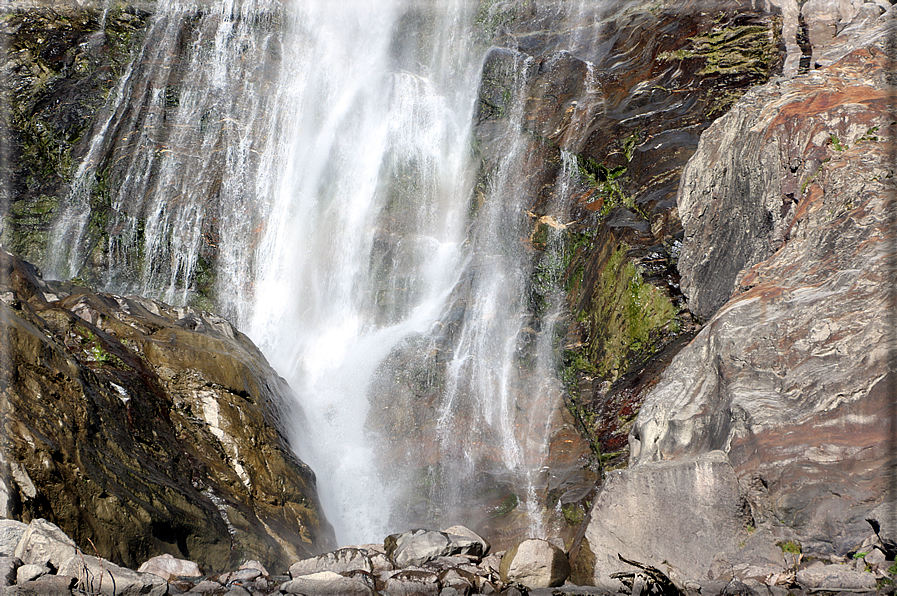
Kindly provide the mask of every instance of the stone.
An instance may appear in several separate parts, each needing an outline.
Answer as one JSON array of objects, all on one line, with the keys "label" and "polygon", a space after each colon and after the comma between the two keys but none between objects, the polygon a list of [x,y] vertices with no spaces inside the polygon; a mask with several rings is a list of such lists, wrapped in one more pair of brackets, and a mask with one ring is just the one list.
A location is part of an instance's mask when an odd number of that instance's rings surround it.
[{"label": "stone", "polygon": [[300,576],[325,571],[330,571],[336,573],[342,573],[355,570],[362,570],[370,573],[374,570],[372,562],[366,552],[355,548],[343,548],[319,556],[299,561],[290,566],[289,571],[290,576],[295,579]]},{"label": "stone", "polygon": [[669,574],[670,567],[684,580],[705,578],[715,556],[736,553],[738,539],[747,536],[746,527],[750,519],[735,473],[724,452],[716,451],[704,455],[677,461],[655,462],[609,473],[596,498],[581,536],[571,549],[572,581],[578,584],[594,585],[616,591],[620,586],[609,576],[614,573],[638,571],[621,560],[622,556],[655,567]]},{"label": "stone", "polygon": [[22,565],[22,561],[16,557],[4,556],[0,558],[0,588],[15,584],[17,581],[17,569]]},{"label": "stone", "polygon": [[393,596],[438,596],[440,589],[437,573],[421,569],[412,569],[400,571],[391,575],[386,581],[384,586],[386,592]]},{"label": "stone", "polygon": [[483,557],[487,556],[491,549],[491,544],[485,539],[465,526],[455,525],[443,530],[446,534],[463,537],[472,540],[479,542],[482,546],[481,552],[478,556]]},{"label": "stone", "polygon": [[241,569],[233,572],[227,573],[220,576],[220,582],[226,586],[230,586],[233,584],[241,585],[253,582],[263,574],[257,569]]},{"label": "stone", "polygon": [[452,588],[456,590],[460,593],[466,594],[473,590],[476,586],[476,578],[474,574],[457,568],[450,568],[440,572],[438,576],[438,584],[444,588]]},{"label": "stone", "polygon": [[816,591],[823,590],[836,592],[841,591],[875,591],[877,587],[875,576],[871,573],[856,571],[845,565],[822,565],[797,571],[797,581],[804,589]]},{"label": "stone", "polygon": [[677,355],[647,397],[630,434],[630,469],[651,461],[680,460],[714,450],[725,450],[749,500],[756,523],[782,524],[799,538],[806,554],[845,556],[868,534],[867,516],[894,509],[893,483],[882,473],[893,459],[893,388],[897,382],[893,365],[893,295],[886,281],[892,276],[895,240],[891,141],[894,135],[892,66],[894,20],[870,29],[869,42],[822,69],[752,88],[730,111],[707,129],[683,174],[677,202],[685,233],[679,266],[689,307],[706,322],[696,338]]},{"label": "stone", "polygon": [[179,577],[198,577],[203,575],[201,570],[197,564],[191,561],[183,559],[177,559],[172,555],[167,553],[152,558],[144,562],[137,570],[139,572],[151,573],[159,576],[168,581],[172,576]]},{"label": "stone", "polygon": [[500,567],[500,576],[503,583],[516,583],[532,589],[553,587],[562,585],[570,573],[570,565],[566,554],[560,549],[546,540],[531,539],[526,540],[507,550],[502,559]]},{"label": "stone", "polygon": [[61,575],[44,575],[38,579],[13,586],[10,586],[4,589],[3,596],[72,596],[72,589],[77,585],[77,578]]},{"label": "stone", "polygon": [[27,529],[22,536],[16,549],[15,556],[22,560],[23,564],[49,565],[56,569],[60,568],[64,563],[76,555],[78,551],[76,544],[59,527],[43,518],[39,518],[31,521]]},{"label": "stone", "polygon": [[10,519],[0,519],[0,556],[13,556],[19,541],[27,529],[29,525],[19,521]]},{"label": "stone", "polygon": [[886,559],[885,555],[879,548],[874,548],[866,554],[863,558],[864,563],[873,567],[879,566],[885,563]]},{"label": "stone", "polygon": [[121,567],[109,561],[95,557],[78,553],[67,560],[57,570],[58,575],[75,577],[87,592],[109,596],[136,596],[140,595],[155,596],[161,596],[168,593],[168,584],[166,580],[151,573],[142,573]]},{"label": "stone", "polygon": [[[194,561],[208,573],[232,570],[246,557],[279,568],[336,546],[333,532],[320,510],[313,472],[291,451],[279,420],[294,403],[288,387],[254,345],[221,316],[187,307],[174,307],[138,297],[97,293],[56,282],[44,282],[34,268],[4,251],[0,253],[0,290],[18,295],[19,309],[0,301],[0,326],[14,375],[3,415],[6,463],[0,462],[10,501],[18,503],[21,517],[35,519],[52,514],[48,519],[70,535],[92,553],[132,569],[154,556],[165,554]],[[202,322],[192,329],[176,324],[187,316]],[[58,300],[46,303],[43,288],[49,284]]]},{"label": "stone", "polygon": [[366,583],[357,579],[347,578],[331,571],[323,571],[300,576],[285,583],[280,586],[280,591],[287,594],[302,594],[306,596],[377,596],[374,588]]},{"label": "stone", "polygon": [[254,560],[250,560],[240,565],[239,570],[250,569],[254,569],[259,571],[261,575],[268,577],[270,574],[264,566],[258,561]]},{"label": "stone", "polygon": [[50,569],[46,565],[30,564],[26,564],[19,567],[16,571],[16,583],[18,584],[32,581],[50,573]]},{"label": "stone", "polygon": [[[563,586],[552,588],[543,588],[530,590],[525,594],[528,596],[612,596],[607,591],[596,587],[588,586],[563,585]],[[506,594],[522,595],[521,591],[516,591],[512,592],[509,590],[501,593]]]},{"label": "stone", "polygon": [[480,540],[430,530],[418,529],[399,534],[394,534],[387,537],[384,542],[387,555],[397,567],[418,566],[438,557],[461,554],[465,555],[482,556],[484,545]]},{"label": "stone", "polygon": [[226,594],[229,590],[219,582],[207,579],[199,582],[186,593],[191,594],[199,594],[220,596]]}]

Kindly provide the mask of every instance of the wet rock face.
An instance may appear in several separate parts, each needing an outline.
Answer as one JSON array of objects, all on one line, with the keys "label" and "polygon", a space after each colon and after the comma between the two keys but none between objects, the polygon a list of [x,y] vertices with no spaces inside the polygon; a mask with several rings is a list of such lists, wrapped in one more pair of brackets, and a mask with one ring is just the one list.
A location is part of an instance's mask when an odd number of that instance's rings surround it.
[{"label": "wet rock face", "polygon": [[857,546],[870,529],[865,519],[879,517],[875,511],[893,506],[894,435],[893,266],[895,255],[893,138],[895,133],[892,19],[849,42],[840,59],[825,68],[787,80],[779,80],[749,92],[729,114],[715,123],[705,134],[683,177],[678,203],[686,235],[680,266],[690,305],[709,320],[695,340],[679,354],[645,402],[632,433],[632,464],[680,458],[715,449],[727,449],[736,473],[747,488],[756,518],[789,527],[799,536],[806,552],[842,554]]},{"label": "wet rock face", "polygon": [[4,163],[0,167],[0,205],[5,222],[2,233],[3,245],[30,261],[40,262],[53,219],[58,214],[60,198],[65,195],[79,161],[86,153],[94,120],[131,58],[131,52],[141,41],[149,15],[146,2],[110,7],[104,21],[102,2],[90,5],[71,2],[35,3],[16,1],[3,6],[0,22],[0,86],[2,90],[0,128],[3,138]]},{"label": "wet rock face", "polygon": [[493,49],[485,59],[475,131],[485,185],[502,156],[500,138],[511,130],[508,121],[516,89],[523,87],[523,134],[526,138],[527,180],[520,185],[530,201],[534,278],[557,276],[566,291],[571,315],[565,342],[565,374],[571,394],[571,409],[584,433],[609,465],[619,465],[627,460],[627,433],[644,396],[657,380],[657,373],[695,328],[680,292],[676,265],[682,232],[675,200],[681,170],[694,151],[702,131],[730,108],[749,87],[764,82],[782,68],[785,55],[781,9],[752,2],[588,3],[551,0],[513,9],[502,3],[492,4],[488,15],[496,26],[498,49]]},{"label": "wet rock face", "polygon": [[241,559],[252,558],[276,568],[285,568],[289,561],[334,547],[332,530],[319,511],[313,472],[293,455],[277,428],[289,391],[256,348],[224,319],[204,312],[172,307],[145,299],[91,293],[69,284],[44,283],[33,268],[5,252],[0,254],[4,346],[3,375],[2,514],[27,521],[42,517],[60,525],[88,553],[92,542],[101,556],[134,568],[153,555],[166,553],[198,562],[208,571],[232,567]]}]

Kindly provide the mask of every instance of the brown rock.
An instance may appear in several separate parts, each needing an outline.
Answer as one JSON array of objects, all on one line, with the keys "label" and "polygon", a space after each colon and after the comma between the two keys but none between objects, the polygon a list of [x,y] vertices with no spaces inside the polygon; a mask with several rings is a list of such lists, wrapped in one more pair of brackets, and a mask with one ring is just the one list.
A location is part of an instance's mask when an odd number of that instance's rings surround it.
[{"label": "brown rock", "polygon": [[10,478],[5,514],[28,520],[43,517],[56,523],[89,553],[91,540],[101,556],[130,567],[162,552],[195,561],[210,570],[233,568],[246,556],[281,569],[294,560],[334,546],[332,531],[319,511],[312,472],[294,456],[277,426],[289,400],[287,388],[250,341],[219,316],[133,297],[80,293],[68,295],[64,286],[44,284],[35,270],[5,252],[0,254],[1,288],[7,298],[0,306],[5,344],[4,377],[4,479]]}]

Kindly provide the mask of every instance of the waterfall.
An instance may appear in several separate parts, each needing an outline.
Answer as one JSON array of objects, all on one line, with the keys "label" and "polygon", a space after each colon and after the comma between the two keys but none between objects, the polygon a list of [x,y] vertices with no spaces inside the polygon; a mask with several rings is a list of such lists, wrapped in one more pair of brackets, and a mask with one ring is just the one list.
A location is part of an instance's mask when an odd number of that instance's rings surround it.
[{"label": "waterfall", "polygon": [[[554,324],[562,317],[563,298],[555,291],[539,309],[531,304],[532,249],[523,241],[531,232],[525,159],[532,141],[522,128],[528,62],[517,64],[514,97],[505,132],[496,140],[504,157],[478,194],[471,133],[483,50],[474,43],[477,3],[472,0],[353,2],[226,0],[200,4],[160,0],[142,49],[104,109],[55,235],[60,238],[47,269],[61,277],[91,270],[103,289],[143,294],[220,310],[249,334],[291,386],[304,414],[287,432],[300,457],[314,468],[325,512],[342,544],[376,541],[408,524],[459,521],[481,499],[502,499],[519,510],[530,535],[544,535],[544,489],[548,433],[563,395],[556,373]],[[548,251],[557,258],[557,238]]]}]

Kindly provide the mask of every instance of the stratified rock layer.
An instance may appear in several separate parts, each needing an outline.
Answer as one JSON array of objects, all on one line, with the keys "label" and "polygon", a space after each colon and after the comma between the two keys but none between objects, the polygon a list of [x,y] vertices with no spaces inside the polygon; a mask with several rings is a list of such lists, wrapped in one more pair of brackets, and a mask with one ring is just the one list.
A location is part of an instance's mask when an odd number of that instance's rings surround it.
[{"label": "stratified rock layer", "polygon": [[892,28],[891,20],[870,32],[833,65],[790,80],[779,80],[749,92],[730,113],[708,129],[683,176],[678,202],[686,236],[680,264],[683,285],[693,309],[710,319],[695,340],[679,354],[645,402],[631,435],[633,464],[688,457],[715,449],[726,450],[741,481],[746,485],[756,519],[794,530],[807,552],[845,554],[870,533],[866,517],[876,517],[875,509],[893,507],[895,441],[893,284],[895,256],[893,139],[895,131]]},{"label": "stratified rock layer", "polygon": [[57,524],[87,552],[98,551],[101,556],[134,568],[153,555],[168,553],[200,563],[208,571],[235,566],[242,559],[257,559],[277,569],[286,568],[290,561],[334,547],[332,530],[319,511],[313,472],[292,454],[276,426],[287,407],[288,389],[249,340],[220,317],[186,308],[176,308],[141,298],[89,293],[83,288],[42,282],[34,268],[0,251],[2,334],[2,423],[0,513],[27,521],[43,517]]}]

